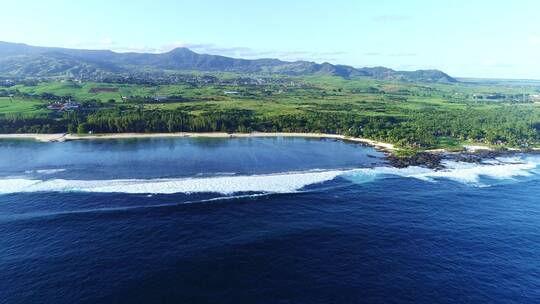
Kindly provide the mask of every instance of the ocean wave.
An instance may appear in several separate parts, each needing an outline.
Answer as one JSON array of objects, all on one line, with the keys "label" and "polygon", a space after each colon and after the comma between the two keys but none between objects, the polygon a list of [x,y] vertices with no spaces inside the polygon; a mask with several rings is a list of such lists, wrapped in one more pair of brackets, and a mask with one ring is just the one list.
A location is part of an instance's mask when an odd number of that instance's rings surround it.
[{"label": "ocean wave", "polygon": [[54,174],[66,171],[66,169],[61,168],[59,169],[44,169],[28,170],[24,172],[27,174],[38,174],[47,175]]},{"label": "ocean wave", "polygon": [[467,184],[478,186],[489,186],[488,181],[481,182],[483,179],[500,180],[512,180],[518,177],[529,177],[540,173],[536,170],[540,164],[540,158],[536,157],[503,157],[485,161],[481,163],[472,163],[449,161],[443,162],[445,169],[439,170],[433,170],[421,167],[394,168],[388,167],[382,167],[370,169],[358,169],[343,176],[354,181],[360,180],[363,181],[367,177],[391,175],[409,178],[414,178],[426,181],[434,182],[440,179],[448,179]]},{"label": "ocean wave", "polygon": [[41,180],[37,179],[13,178],[0,179],[0,194],[6,194],[24,192],[89,192],[112,193],[151,194],[196,193],[219,193],[227,195],[244,192],[265,193],[292,193],[300,191],[307,186],[322,183],[342,177],[355,183],[364,183],[387,176],[395,176],[418,179],[430,182],[436,182],[441,179],[448,179],[471,185],[482,186],[489,185],[489,180],[510,180],[520,177],[536,176],[540,175],[537,169],[540,164],[540,157],[515,157],[495,159],[478,164],[449,161],[444,162],[446,168],[442,170],[435,170],[419,167],[398,168],[388,167],[363,168],[359,169],[295,172],[261,175],[227,176],[222,175],[207,177],[155,179],[84,180],[48,179]]},{"label": "ocean wave", "polygon": [[54,179],[46,180],[18,179],[0,179],[0,193],[5,194],[23,192],[89,192],[145,194],[150,193],[161,194],[184,193],[214,193],[229,194],[242,192],[285,193],[295,192],[306,186],[332,180],[346,171],[333,170],[331,171],[319,171],[297,172],[278,174],[243,176],[222,176],[202,178],[158,179],[136,179],[114,180],[76,180]]}]

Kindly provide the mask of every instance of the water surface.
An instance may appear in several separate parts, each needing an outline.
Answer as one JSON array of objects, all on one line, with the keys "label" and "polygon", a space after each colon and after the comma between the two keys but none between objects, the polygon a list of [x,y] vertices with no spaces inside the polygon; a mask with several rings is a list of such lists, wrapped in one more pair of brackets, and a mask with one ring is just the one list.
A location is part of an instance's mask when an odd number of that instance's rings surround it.
[{"label": "water surface", "polygon": [[382,154],[368,147],[340,141],[291,138],[239,138],[235,139],[148,139],[39,143],[28,141],[0,141],[0,303],[153,303],[435,303],[534,303],[540,298],[540,158],[526,155],[491,160],[483,164],[447,163],[448,170],[436,171],[419,168],[395,169],[387,166]]}]

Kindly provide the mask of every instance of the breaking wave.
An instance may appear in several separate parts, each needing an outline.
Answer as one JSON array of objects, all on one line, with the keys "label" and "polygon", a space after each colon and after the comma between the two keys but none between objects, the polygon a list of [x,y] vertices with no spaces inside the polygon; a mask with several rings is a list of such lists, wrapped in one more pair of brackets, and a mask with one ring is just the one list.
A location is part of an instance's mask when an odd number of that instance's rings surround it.
[{"label": "breaking wave", "polygon": [[44,169],[30,170],[24,172],[27,174],[40,174],[47,175],[59,173],[66,171],[66,169],[61,168],[59,169]]},{"label": "breaking wave", "polygon": [[410,178],[414,178],[426,181],[434,182],[440,179],[448,179],[467,184],[478,186],[489,186],[487,179],[496,180],[513,180],[518,177],[523,177],[538,176],[540,172],[537,170],[540,164],[540,157],[506,157],[488,160],[481,163],[470,163],[451,161],[447,161],[443,162],[445,169],[439,170],[435,170],[419,167],[398,168],[386,167],[382,167],[371,169],[358,169],[343,176],[351,181],[365,180],[366,176],[386,176],[390,175]]},{"label": "breaking wave", "polygon": [[22,192],[67,192],[71,191],[86,192],[121,193],[131,193],[135,194],[154,193],[164,194],[181,193],[216,193],[229,194],[242,192],[285,193],[295,192],[306,186],[332,180],[346,171],[334,170],[332,171],[320,171],[296,172],[279,174],[244,176],[222,176],[202,178],[158,179],[136,179],[114,180],[69,180],[59,179],[43,180],[21,179],[22,178],[0,180],[0,193],[4,194]]},{"label": "breaking wave", "polygon": [[85,192],[151,194],[196,193],[219,193],[227,195],[235,193],[247,192],[264,193],[293,193],[299,191],[307,186],[327,182],[338,177],[342,177],[355,183],[363,183],[387,176],[395,176],[418,179],[430,182],[436,182],[440,179],[448,179],[471,185],[482,186],[487,186],[490,180],[511,180],[519,177],[540,176],[538,169],[540,162],[540,157],[516,157],[512,158],[500,158],[491,160],[478,164],[449,161],[444,162],[446,168],[442,170],[434,170],[418,167],[410,167],[401,169],[389,167],[361,168],[363,169],[295,172],[262,175],[240,176],[232,175],[204,177],[159,179],[129,179],[107,180],[28,179],[21,177],[0,179],[0,194],[6,194],[24,192]]}]

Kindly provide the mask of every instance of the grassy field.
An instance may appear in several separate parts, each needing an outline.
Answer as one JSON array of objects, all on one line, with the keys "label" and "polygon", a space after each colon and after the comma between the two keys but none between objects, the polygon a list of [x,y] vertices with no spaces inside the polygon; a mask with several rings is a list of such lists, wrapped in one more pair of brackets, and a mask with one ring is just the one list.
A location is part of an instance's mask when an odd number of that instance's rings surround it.
[{"label": "grassy field", "polygon": [[[71,97],[76,101],[95,100],[105,102],[112,100],[118,103],[123,102],[122,95],[133,100],[137,97],[150,98],[157,96],[180,96],[192,103],[211,101],[211,105],[220,104],[225,107],[246,106],[250,108],[259,106],[256,102],[264,102],[269,105],[269,110],[274,111],[277,104],[285,109],[292,107],[311,108],[322,107],[321,111],[331,105],[347,111],[349,106],[355,110],[365,111],[369,114],[379,114],[396,110],[410,110],[428,107],[456,109],[472,106],[489,108],[495,106],[508,105],[510,102],[474,100],[472,94],[536,94],[539,87],[529,86],[488,86],[474,83],[452,84],[427,84],[391,83],[365,79],[346,79],[329,77],[306,77],[299,80],[306,85],[302,88],[281,86],[272,84],[258,86],[192,85],[164,85],[152,86],[127,84],[56,82],[41,83],[35,86],[18,85],[8,88],[11,91],[16,91],[30,95],[52,94],[62,97]],[[116,89],[118,92],[104,92],[92,93],[92,89],[109,88]],[[176,106],[181,107],[185,105],[179,103],[175,105],[168,104],[163,107],[170,108]],[[237,91],[236,95],[226,95],[225,91]]]},{"label": "grassy field", "polygon": [[19,115],[21,114],[26,115],[41,114],[45,114],[50,111],[46,109],[46,105],[43,101],[28,99],[10,98],[4,97],[0,97],[0,115]]}]

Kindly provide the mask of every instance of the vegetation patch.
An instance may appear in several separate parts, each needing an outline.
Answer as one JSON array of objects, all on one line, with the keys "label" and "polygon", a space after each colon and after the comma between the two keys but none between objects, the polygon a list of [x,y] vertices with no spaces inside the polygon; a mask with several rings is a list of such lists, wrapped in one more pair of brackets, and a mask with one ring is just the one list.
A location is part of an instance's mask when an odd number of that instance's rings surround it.
[{"label": "vegetation patch", "polygon": [[119,92],[119,88],[102,87],[99,87],[95,88],[91,88],[89,91],[89,93],[97,94],[98,93],[114,93]]},{"label": "vegetation patch", "polygon": [[[485,144],[495,148],[513,147],[520,148],[538,147],[540,143],[540,106],[533,100],[538,88],[534,85],[520,85],[472,83],[418,83],[324,76],[305,76],[299,77],[281,76],[265,77],[228,73],[182,75],[176,83],[154,85],[131,83],[108,83],[61,81],[32,82],[20,81],[0,89],[0,133],[40,132],[175,132],[180,131],[203,132],[314,132],[357,136],[392,143],[401,148],[404,157],[411,156],[420,151],[441,148],[459,152],[465,143]],[[61,111],[48,111],[47,106],[68,100],[80,104],[80,108]],[[495,99],[478,99],[480,93],[484,96],[495,96]]]}]

